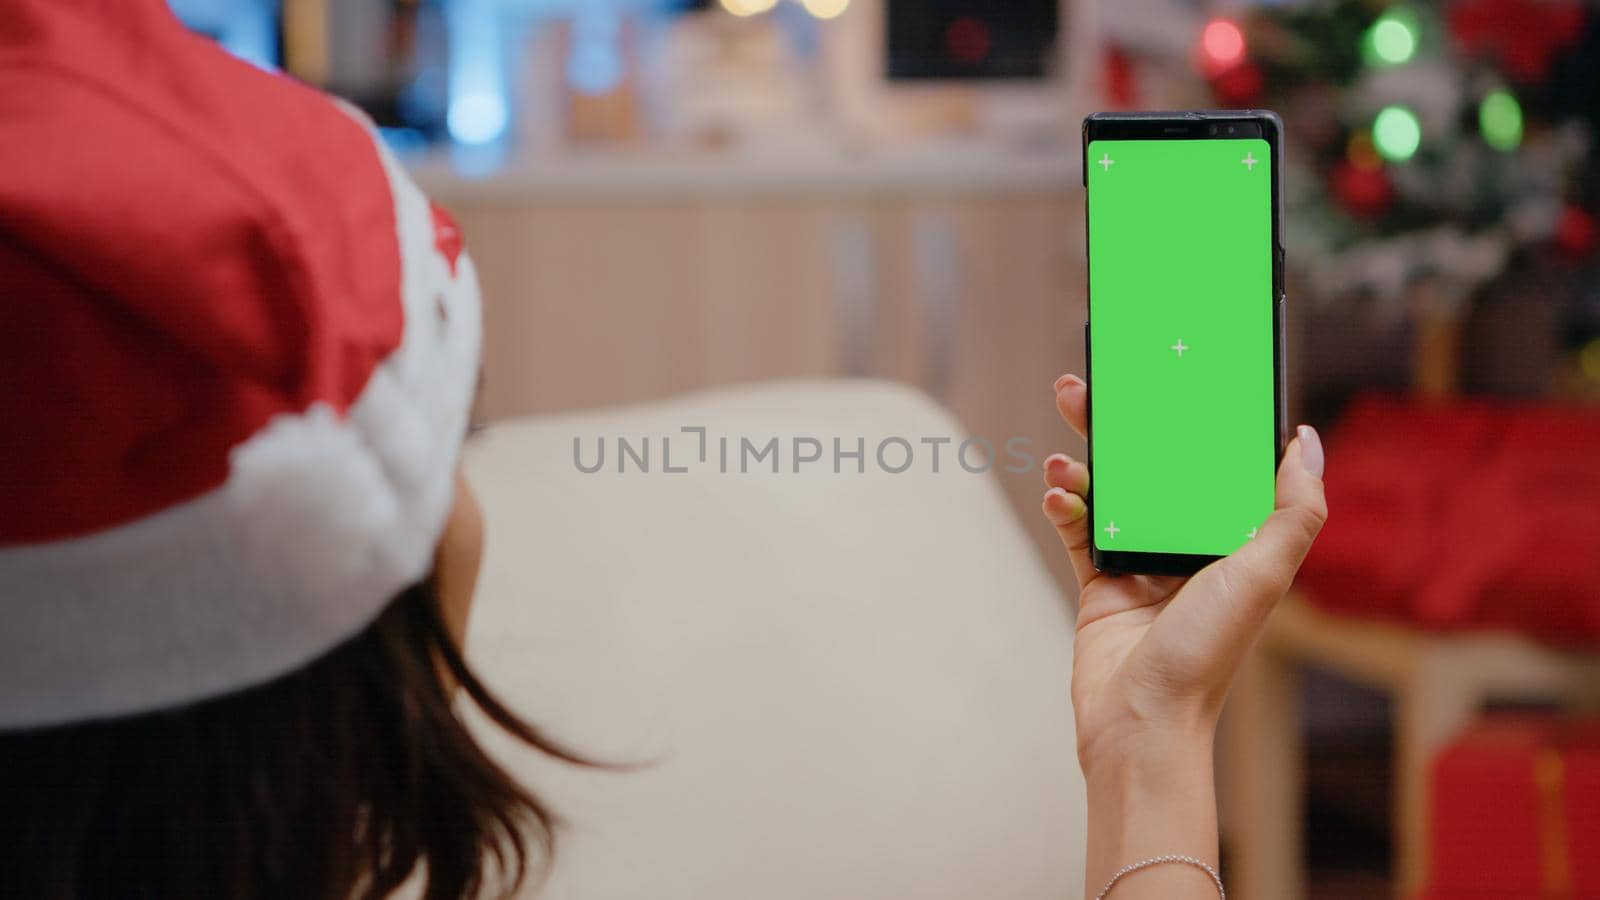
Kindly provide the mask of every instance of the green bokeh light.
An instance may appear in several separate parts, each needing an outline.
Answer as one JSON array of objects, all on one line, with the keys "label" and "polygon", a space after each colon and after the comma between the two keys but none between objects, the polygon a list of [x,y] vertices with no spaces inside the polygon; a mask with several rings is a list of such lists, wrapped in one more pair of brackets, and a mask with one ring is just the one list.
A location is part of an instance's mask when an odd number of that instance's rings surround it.
[{"label": "green bokeh light", "polygon": [[1418,47],[1420,27],[1415,14],[1407,8],[1397,7],[1384,13],[1368,30],[1363,45],[1364,53],[1369,64],[1394,66],[1404,64],[1413,58]]},{"label": "green bokeh light", "polygon": [[1495,149],[1508,152],[1516,149],[1520,144],[1523,134],[1523,118],[1520,104],[1510,92],[1505,90],[1496,90],[1487,95],[1480,104],[1479,111],[1480,130],[1486,142]]},{"label": "green bokeh light", "polygon": [[1401,106],[1389,106],[1380,111],[1374,121],[1372,131],[1373,141],[1381,157],[1394,162],[1404,162],[1412,157],[1420,146],[1421,134],[1420,124],[1413,111]]}]

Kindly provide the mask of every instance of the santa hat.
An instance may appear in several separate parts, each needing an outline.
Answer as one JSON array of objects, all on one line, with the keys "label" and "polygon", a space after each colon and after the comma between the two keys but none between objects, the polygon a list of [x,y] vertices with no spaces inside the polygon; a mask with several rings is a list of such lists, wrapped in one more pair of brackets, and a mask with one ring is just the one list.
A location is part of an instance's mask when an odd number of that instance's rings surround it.
[{"label": "santa hat", "polygon": [[478,371],[480,320],[474,272],[450,220],[418,191],[357,115],[284,76],[258,70],[183,29],[160,0],[10,0],[0,21],[0,729],[44,726],[177,706],[265,682],[303,666],[359,632],[402,590],[426,576],[453,496],[453,473]]}]

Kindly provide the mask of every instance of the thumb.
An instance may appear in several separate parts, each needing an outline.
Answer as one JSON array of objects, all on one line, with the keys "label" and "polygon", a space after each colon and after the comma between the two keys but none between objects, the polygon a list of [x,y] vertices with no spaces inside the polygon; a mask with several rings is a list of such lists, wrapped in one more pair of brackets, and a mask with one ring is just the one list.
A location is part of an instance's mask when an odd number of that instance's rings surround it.
[{"label": "thumb", "polygon": [[1275,510],[1255,538],[1235,555],[1263,565],[1274,564],[1286,569],[1285,590],[1328,517],[1322,477],[1325,464],[1324,450],[1318,432],[1309,425],[1300,425],[1280,467],[1276,484]]},{"label": "thumb", "polygon": [[1328,516],[1322,478],[1325,460],[1321,439],[1313,427],[1301,425],[1286,451],[1277,475],[1275,509],[1253,538],[1233,554],[1204,569],[1193,578],[1191,588],[1209,594],[1214,592],[1225,597],[1232,614],[1230,627],[1238,632],[1235,637],[1253,639],[1255,630],[1290,587],[1296,573]]}]

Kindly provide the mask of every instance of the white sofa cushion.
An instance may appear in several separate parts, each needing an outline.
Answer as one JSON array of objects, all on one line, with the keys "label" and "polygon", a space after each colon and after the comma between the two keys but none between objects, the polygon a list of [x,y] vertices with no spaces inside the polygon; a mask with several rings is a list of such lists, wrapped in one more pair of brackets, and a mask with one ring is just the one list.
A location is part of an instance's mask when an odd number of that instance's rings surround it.
[{"label": "white sofa cushion", "polygon": [[[485,727],[492,750],[565,818],[549,880],[525,895],[576,900],[1012,900],[1059,900],[1081,889],[1083,802],[1069,699],[1072,628],[1065,602],[991,477],[967,474],[945,454],[937,475],[922,461],[900,476],[880,471],[869,455],[883,437],[961,436],[953,419],[922,394],[888,383],[824,381],[770,384],[702,393],[659,404],[497,424],[469,447],[465,466],[488,518],[487,552],[468,642],[469,659],[510,704],[563,742],[602,759],[652,764],[629,772],[576,769],[544,759]],[[720,474],[717,436],[820,437],[828,455],[796,476],[784,448],[782,473]],[[660,472],[660,438],[672,435],[672,464],[692,461],[698,447],[682,426],[706,426],[712,443],[709,461],[682,475]],[[651,472],[617,474],[614,440],[651,437]],[[831,471],[833,437],[868,439],[868,473]],[[608,440],[606,469],[586,475],[574,465],[573,440],[582,439],[586,464],[600,435]]]}]

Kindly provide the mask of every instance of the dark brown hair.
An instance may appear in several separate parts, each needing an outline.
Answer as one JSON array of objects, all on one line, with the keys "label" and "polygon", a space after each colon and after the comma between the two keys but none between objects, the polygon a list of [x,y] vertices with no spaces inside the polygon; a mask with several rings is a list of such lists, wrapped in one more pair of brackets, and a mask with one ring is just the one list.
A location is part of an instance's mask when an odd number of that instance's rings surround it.
[{"label": "dark brown hair", "polygon": [[102,900],[106,898],[193,898],[338,900],[386,897],[421,865],[429,900],[463,900],[480,895],[492,877],[512,889],[530,872],[542,871],[552,848],[554,821],[546,806],[482,752],[453,708],[455,685],[498,726],[556,758],[582,763],[503,706],[471,672],[447,630],[427,583],[402,592],[367,629],[304,668],[264,685],[175,710],[43,730],[0,734],[0,897],[39,900]]}]

